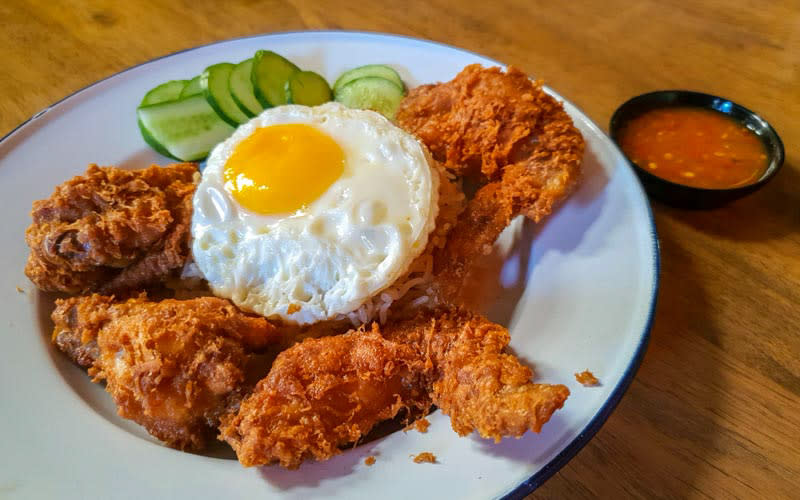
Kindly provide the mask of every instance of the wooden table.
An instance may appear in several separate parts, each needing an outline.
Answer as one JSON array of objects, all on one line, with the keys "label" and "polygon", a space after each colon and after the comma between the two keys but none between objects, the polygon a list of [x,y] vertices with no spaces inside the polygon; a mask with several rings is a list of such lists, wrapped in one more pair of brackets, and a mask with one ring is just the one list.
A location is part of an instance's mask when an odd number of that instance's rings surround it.
[{"label": "wooden table", "polygon": [[784,170],[764,189],[724,208],[699,213],[653,204],[662,251],[661,291],[648,354],[627,395],[592,442],[533,496],[545,498],[586,497],[795,497],[800,495],[800,176],[800,3],[796,0],[762,2],[625,0],[554,2],[522,0],[505,2],[410,0],[379,7],[379,2],[246,1],[213,2],[209,0],[60,2],[6,0],[0,4],[0,19],[4,19],[0,47],[0,136],[57,99],[127,67],[170,52],[231,37],[275,31],[310,29],[353,29],[401,33],[454,44],[518,66],[543,79],[604,127],[614,109],[629,97],[654,89],[688,88],[730,97],[768,118],[782,136],[788,150]]}]

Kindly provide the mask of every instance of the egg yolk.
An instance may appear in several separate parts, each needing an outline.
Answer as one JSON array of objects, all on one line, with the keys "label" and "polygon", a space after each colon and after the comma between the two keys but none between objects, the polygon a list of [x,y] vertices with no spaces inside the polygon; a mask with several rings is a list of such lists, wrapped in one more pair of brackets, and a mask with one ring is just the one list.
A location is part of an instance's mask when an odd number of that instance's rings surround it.
[{"label": "egg yolk", "polygon": [[242,207],[261,214],[277,214],[294,212],[307,206],[324,193],[343,173],[345,157],[343,150],[331,137],[311,125],[303,124],[282,124],[260,128],[238,144],[225,165],[224,171],[225,187]]}]

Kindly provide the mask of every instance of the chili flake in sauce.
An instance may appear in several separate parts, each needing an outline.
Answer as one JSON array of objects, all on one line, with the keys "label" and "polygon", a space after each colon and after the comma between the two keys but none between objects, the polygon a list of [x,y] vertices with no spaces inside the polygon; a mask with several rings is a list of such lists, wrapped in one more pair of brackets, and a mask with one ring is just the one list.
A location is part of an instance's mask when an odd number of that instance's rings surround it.
[{"label": "chili flake in sauce", "polygon": [[620,133],[620,146],[629,158],[640,167],[661,178],[674,182],[695,187],[718,189],[730,188],[749,184],[757,180],[767,168],[767,155],[763,144],[753,132],[721,113],[711,110],[685,107],[653,109],[630,121]]}]

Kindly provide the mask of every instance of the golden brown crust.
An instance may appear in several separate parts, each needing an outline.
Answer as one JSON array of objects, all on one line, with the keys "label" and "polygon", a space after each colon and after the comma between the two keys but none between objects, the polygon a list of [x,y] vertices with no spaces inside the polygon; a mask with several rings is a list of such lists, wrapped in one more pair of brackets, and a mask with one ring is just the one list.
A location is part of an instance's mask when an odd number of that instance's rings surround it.
[{"label": "golden brown crust", "polygon": [[90,165],[85,173],[57,186],[50,198],[34,202],[31,214],[33,222],[26,232],[26,241],[31,250],[25,270],[27,277],[42,290],[77,293],[95,290],[107,293],[140,288],[162,281],[183,266],[189,255],[189,238],[192,207],[191,202],[196,180],[197,169],[195,164],[175,164],[164,168],[156,166],[134,171]]},{"label": "golden brown crust", "polygon": [[590,370],[586,370],[579,373],[575,373],[575,377],[576,381],[586,387],[591,387],[599,385],[599,381]]},{"label": "golden brown crust", "polygon": [[436,457],[433,453],[429,452],[422,452],[413,457],[413,462],[418,464],[422,463],[436,463]]},{"label": "golden brown crust", "polygon": [[407,432],[411,430],[415,430],[421,433],[427,433],[430,423],[425,416],[417,419],[409,425],[405,427],[404,432]]},{"label": "golden brown crust", "polygon": [[280,353],[269,374],[242,403],[237,414],[222,418],[221,437],[234,448],[240,461],[247,466],[277,463],[293,469],[306,459],[326,460],[339,452],[340,447],[358,441],[378,423],[396,416],[402,410],[424,415],[433,403],[450,416],[453,429],[463,435],[477,430],[481,436],[497,440],[506,436],[520,436],[527,430],[538,432],[554,411],[562,406],[569,393],[565,386],[532,384],[531,371],[505,350],[509,340],[508,330],[483,318],[463,311],[442,310],[423,313],[412,319],[351,331],[342,335],[306,340]]},{"label": "golden brown crust", "polygon": [[556,410],[562,407],[570,392],[564,385],[535,384],[531,382],[532,371],[506,350],[511,337],[507,329],[480,316],[461,310],[440,310],[422,313],[411,320],[387,325],[384,329],[384,336],[389,339],[415,346],[426,360],[429,369],[430,395],[434,404],[450,417],[453,429],[462,436],[477,431],[482,437],[497,440],[509,436],[518,437],[528,430],[538,432]]},{"label": "golden brown crust", "polygon": [[212,435],[220,414],[227,408],[238,403],[244,387],[249,351],[263,348],[277,339],[276,329],[263,318],[243,314],[226,300],[206,297],[183,301],[173,300],[150,302],[143,296],[116,303],[113,297],[96,295],[57,300],[52,317],[55,324],[53,342],[81,365],[88,368],[95,381],[106,381],[106,388],[117,405],[119,415],[142,424],[150,433],[170,446],[181,449],[200,449]]},{"label": "golden brown crust", "polygon": [[360,440],[379,422],[393,418],[404,410],[426,412],[430,405],[421,377],[424,367],[415,350],[407,346],[385,340],[375,325],[372,330],[359,330],[336,336],[305,340],[281,353],[275,360],[268,376],[258,383],[253,393],[243,401],[237,414],[225,417],[221,426],[221,437],[233,447],[241,463],[246,466],[261,465],[277,462],[288,468],[296,468],[306,459],[326,460],[340,452],[339,447]]},{"label": "golden brown crust", "polygon": [[456,174],[474,178],[481,186],[460,216],[444,249],[437,252],[435,269],[442,299],[448,301],[457,296],[467,273],[476,258],[487,253],[498,236],[514,217],[523,214],[538,222],[574,189],[579,180],[584,141],[560,103],[545,93],[539,83],[532,82],[521,70],[511,67],[504,74],[500,68],[482,68],[479,64],[465,67],[451,82],[417,87],[402,101],[397,114],[397,121],[405,129],[421,138],[435,158]]},{"label": "golden brown crust", "polygon": [[548,158],[551,154],[568,155],[578,153],[578,157],[566,160],[579,163],[583,148],[583,139],[563,109],[563,105],[544,92],[540,82],[532,82],[526,74],[512,66],[504,73],[500,67],[484,68],[476,63],[465,67],[453,80],[445,83],[419,86],[411,90],[401,103],[396,116],[399,125],[420,138],[428,147],[436,160],[458,175],[483,179],[483,183],[500,180],[506,166],[536,158],[540,160]]}]

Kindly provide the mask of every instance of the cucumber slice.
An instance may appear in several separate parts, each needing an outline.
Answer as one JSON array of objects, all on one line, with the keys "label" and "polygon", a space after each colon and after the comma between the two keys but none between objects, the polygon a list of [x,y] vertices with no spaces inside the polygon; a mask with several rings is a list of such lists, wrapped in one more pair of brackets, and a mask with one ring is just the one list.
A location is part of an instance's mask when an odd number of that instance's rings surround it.
[{"label": "cucumber slice", "polygon": [[200,76],[200,85],[203,90],[203,94],[206,98],[211,106],[220,116],[225,121],[234,126],[247,122],[249,118],[244,113],[234,101],[231,95],[228,85],[229,78],[234,66],[232,63],[220,63],[207,67]]},{"label": "cucumber slice", "polygon": [[140,125],[147,134],[173,157],[183,161],[194,161],[203,159],[216,144],[233,134],[234,128],[221,119],[203,95],[194,95],[174,101],[139,107],[137,113]]},{"label": "cucumber slice", "polygon": [[[189,82],[186,80],[173,80],[162,84],[154,88],[147,92],[141,102],[140,106],[144,106],[171,101],[178,99],[183,90]],[[159,153],[165,156],[171,157],[170,153],[157,141],[153,137],[138,118],[137,123],[143,138],[147,144]]]},{"label": "cucumber slice", "polygon": [[147,144],[156,151],[162,155],[172,158],[177,159],[169,153],[164,146],[157,142],[146,128],[142,122],[141,119],[137,118],[137,124],[140,130],[141,135]]},{"label": "cucumber slice", "polygon": [[286,85],[287,102],[309,106],[315,106],[332,100],[332,92],[327,82],[323,77],[316,73],[311,71],[298,71],[291,76]]},{"label": "cucumber slice", "polygon": [[188,82],[187,80],[172,80],[157,86],[146,93],[140,104],[142,106],[160,103],[163,102],[178,99]]},{"label": "cucumber slice", "polygon": [[203,93],[200,84],[200,75],[199,75],[189,80],[181,93],[181,98],[199,94]]},{"label": "cucumber slice", "polygon": [[370,76],[356,79],[342,86],[335,94],[335,100],[351,108],[374,110],[392,120],[400,103],[404,96],[403,89],[391,81],[381,77]]},{"label": "cucumber slice", "polygon": [[285,88],[290,77],[296,72],[301,71],[298,67],[286,59],[272,51],[258,50],[254,57],[251,78],[255,95],[261,104],[265,107],[277,106],[287,103]]},{"label": "cucumber slice", "polygon": [[345,72],[338,78],[334,84],[333,89],[334,93],[349,83],[357,79],[367,77],[380,77],[391,81],[404,90],[405,88],[404,84],[398,73],[392,68],[388,66],[379,64],[372,64],[370,65],[361,66]]},{"label": "cucumber slice", "polygon": [[244,113],[250,117],[258,115],[264,108],[255,96],[252,83],[250,77],[252,71],[253,59],[251,58],[237,64],[231,72],[228,83],[230,92],[232,97],[235,102]]}]

